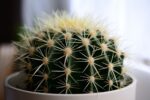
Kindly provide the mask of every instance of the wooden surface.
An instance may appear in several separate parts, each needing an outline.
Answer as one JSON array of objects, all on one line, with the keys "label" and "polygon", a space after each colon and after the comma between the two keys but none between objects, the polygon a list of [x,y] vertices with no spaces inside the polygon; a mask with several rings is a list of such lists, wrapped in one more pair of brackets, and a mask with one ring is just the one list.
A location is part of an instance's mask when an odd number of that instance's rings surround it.
[{"label": "wooden surface", "polygon": [[14,69],[13,64],[13,59],[14,61],[13,57],[14,59],[15,50],[12,46],[11,44],[6,44],[8,45],[1,45],[0,48],[0,100],[4,100],[4,81],[7,76],[12,73]]},{"label": "wooden surface", "polygon": [[7,76],[12,73],[12,67],[9,67],[5,69],[1,72],[3,73],[0,73],[0,100],[5,100],[4,97],[4,81]]}]

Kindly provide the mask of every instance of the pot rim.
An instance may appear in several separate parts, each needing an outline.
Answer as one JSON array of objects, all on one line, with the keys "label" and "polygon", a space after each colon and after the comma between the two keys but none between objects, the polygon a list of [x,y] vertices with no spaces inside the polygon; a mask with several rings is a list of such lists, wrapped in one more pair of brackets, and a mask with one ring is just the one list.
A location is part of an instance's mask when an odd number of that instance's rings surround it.
[{"label": "pot rim", "polygon": [[112,94],[118,92],[122,92],[127,90],[135,86],[137,82],[137,81],[133,75],[131,74],[127,74],[132,78],[132,82],[128,85],[122,88],[110,91],[100,92],[94,93],[90,93],[76,94],[63,94],[49,93],[44,93],[31,91],[25,90],[18,88],[14,87],[13,85],[9,84],[9,80],[14,77],[20,74],[22,72],[16,72],[8,76],[5,80],[5,88],[8,88],[14,91],[19,91],[17,92],[28,94],[34,95],[37,94],[35,95],[50,96],[84,96],[99,95],[105,95]]}]

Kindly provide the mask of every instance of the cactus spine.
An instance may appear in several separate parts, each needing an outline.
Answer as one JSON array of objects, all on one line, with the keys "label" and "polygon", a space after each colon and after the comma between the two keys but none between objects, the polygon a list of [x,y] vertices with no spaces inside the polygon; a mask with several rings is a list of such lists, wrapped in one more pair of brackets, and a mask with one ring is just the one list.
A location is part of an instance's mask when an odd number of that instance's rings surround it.
[{"label": "cactus spine", "polygon": [[20,66],[24,66],[24,71],[27,75],[26,81],[26,89],[29,90],[38,92],[61,93],[69,94],[74,93],[87,93],[100,92],[114,90],[125,86],[124,82],[125,76],[123,64],[124,56],[124,52],[120,51],[115,43],[114,39],[108,38],[106,34],[107,34],[106,30],[98,22],[98,24],[88,19],[80,18],[63,14],[55,14],[47,19],[39,21],[32,30],[24,30],[24,35],[22,32],[20,41],[14,43],[18,49],[18,55],[16,61],[20,63]]}]

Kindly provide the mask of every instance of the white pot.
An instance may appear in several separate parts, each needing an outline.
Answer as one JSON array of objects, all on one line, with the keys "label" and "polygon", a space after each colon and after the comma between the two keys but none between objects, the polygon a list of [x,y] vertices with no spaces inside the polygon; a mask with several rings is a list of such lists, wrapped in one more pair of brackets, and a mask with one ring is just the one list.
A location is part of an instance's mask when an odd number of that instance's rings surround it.
[{"label": "white pot", "polygon": [[82,94],[58,94],[44,93],[32,92],[20,89],[15,87],[17,85],[23,84],[21,82],[22,79],[23,81],[22,77],[19,72],[14,74],[13,74],[8,77],[5,82],[5,94],[6,100],[135,100],[136,92],[136,81],[137,80],[133,79],[133,82],[129,85],[121,89],[117,90],[115,90],[107,92],[98,93]]}]

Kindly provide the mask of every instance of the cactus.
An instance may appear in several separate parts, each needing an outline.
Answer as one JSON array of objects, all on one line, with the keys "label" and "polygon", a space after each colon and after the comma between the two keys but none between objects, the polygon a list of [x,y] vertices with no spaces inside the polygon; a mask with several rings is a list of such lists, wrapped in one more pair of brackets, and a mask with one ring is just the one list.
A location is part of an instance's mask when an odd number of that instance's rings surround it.
[{"label": "cactus", "polygon": [[99,23],[97,23],[87,18],[81,18],[65,14],[59,14],[57,13],[48,18],[37,20],[33,29],[25,29],[20,35],[20,40],[15,42],[14,43],[18,50],[18,54],[15,61],[21,65],[18,65],[23,67],[23,71],[25,72],[27,77],[25,78],[26,88],[28,90],[38,92],[59,93],[68,94],[89,93],[109,91],[121,88],[126,85],[126,75],[124,71],[123,62],[125,57],[123,51],[119,50],[115,40],[109,37],[108,37],[106,29]]}]

